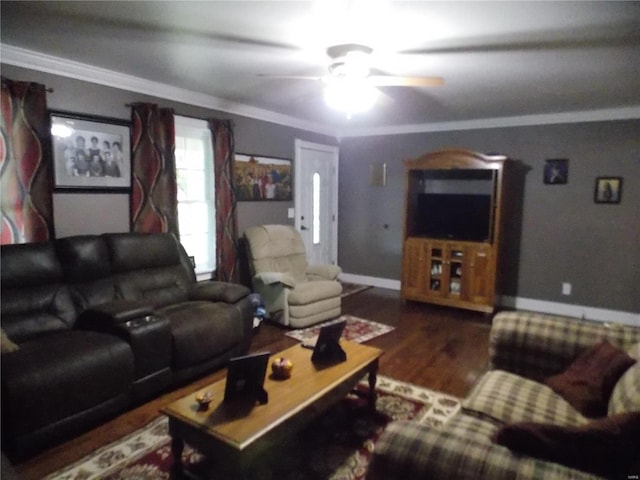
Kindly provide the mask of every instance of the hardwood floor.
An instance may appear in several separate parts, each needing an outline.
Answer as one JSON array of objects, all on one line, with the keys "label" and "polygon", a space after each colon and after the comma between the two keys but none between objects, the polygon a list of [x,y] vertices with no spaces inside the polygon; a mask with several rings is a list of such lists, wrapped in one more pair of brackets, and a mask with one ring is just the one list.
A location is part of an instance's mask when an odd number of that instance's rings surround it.
[{"label": "hardwood floor", "polygon": [[[486,369],[488,357],[488,337],[491,318],[485,314],[410,302],[402,302],[397,291],[373,288],[343,299],[342,312],[397,327],[391,332],[366,343],[385,350],[380,362],[380,374],[461,397],[466,395],[475,381]],[[23,480],[37,480],[64,466],[74,462],[105,444],[112,442],[141,427],[157,416],[160,408],[196,389],[223,378],[225,371],[217,371],[195,382],[164,395],[128,412],[81,436],[46,452],[16,467]],[[284,334],[285,329],[265,323],[254,337],[251,350],[276,352],[293,345],[297,342]]]}]

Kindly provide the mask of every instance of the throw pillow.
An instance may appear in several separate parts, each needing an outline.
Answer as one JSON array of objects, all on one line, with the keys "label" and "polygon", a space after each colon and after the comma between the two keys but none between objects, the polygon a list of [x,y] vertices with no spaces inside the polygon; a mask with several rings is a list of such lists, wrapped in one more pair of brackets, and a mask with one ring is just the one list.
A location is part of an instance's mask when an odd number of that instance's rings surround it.
[{"label": "throw pillow", "polygon": [[0,329],[0,352],[1,354],[13,352],[19,349],[18,345],[13,342],[7,335],[3,329]]},{"label": "throw pillow", "polygon": [[501,427],[494,436],[495,442],[517,452],[610,478],[629,478],[627,475],[640,473],[640,412],[629,412],[591,421],[589,424],[581,426],[561,426],[528,422],[517,423]]},{"label": "throw pillow", "polygon": [[[608,415],[631,411],[640,411],[640,363],[637,362],[627,370],[620,378],[613,389],[609,402],[608,411]],[[640,341],[630,347],[627,351],[630,357],[640,360]]]},{"label": "throw pillow", "polygon": [[628,368],[636,362],[627,353],[605,340],[584,350],[563,373],[547,378],[544,383],[560,395],[575,408],[584,415],[588,417],[601,417],[606,415],[610,395],[617,381]]}]

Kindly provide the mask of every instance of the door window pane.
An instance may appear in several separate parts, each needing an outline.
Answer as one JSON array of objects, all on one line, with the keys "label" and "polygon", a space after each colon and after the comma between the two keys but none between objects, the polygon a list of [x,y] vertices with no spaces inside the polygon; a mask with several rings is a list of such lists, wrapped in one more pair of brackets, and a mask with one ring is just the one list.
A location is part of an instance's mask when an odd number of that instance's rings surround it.
[{"label": "door window pane", "polygon": [[313,205],[312,209],[313,215],[313,244],[320,244],[320,230],[321,226],[320,221],[320,175],[316,172],[313,176]]}]

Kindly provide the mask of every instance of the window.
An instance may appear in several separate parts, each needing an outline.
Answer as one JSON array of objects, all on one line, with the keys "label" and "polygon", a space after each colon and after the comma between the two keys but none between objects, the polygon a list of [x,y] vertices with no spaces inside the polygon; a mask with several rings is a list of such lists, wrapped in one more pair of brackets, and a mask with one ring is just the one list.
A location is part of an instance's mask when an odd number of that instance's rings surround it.
[{"label": "window", "polygon": [[216,267],[216,249],[214,177],[213,157],[211,135],[206,121],[179,116],[175,116],[175,152],[178,195],[178,221],[180,233],[180,241],[189,255],[194,257],[196,274],[205,274],[214,271]]}]

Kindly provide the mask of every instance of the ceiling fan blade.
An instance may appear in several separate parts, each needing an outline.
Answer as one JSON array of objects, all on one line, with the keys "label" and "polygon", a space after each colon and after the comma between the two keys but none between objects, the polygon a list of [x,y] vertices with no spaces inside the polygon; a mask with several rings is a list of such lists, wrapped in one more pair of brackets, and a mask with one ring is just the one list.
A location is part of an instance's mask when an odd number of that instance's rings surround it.
[{"label": "ceiling fan blade", "polygon": [[408,77],[396,76],[374,75],[370,75],[367,80],[374,86],[397,86],[420,87],[425,87],[440,86],[444,85],[444,79],[441,77]]},{"label": "ceiling fan blade", "polygon": [[257,74],[258,77],[266,78],[281,79],[305,80],[314,80],[316,81],[324,79],[320,76],[305,76],[283,75],[279,75],[261,74]]},{"label": "ceiling fan blade", "polygon": [[637,27],[630,24],[619,26],[614,29],[610,27],[594,30],[586,37],[583,32],[572,30],[550,30],[545,33],[545,37],[541,38],[536,34],[513,36],[515,35],[506,35],[487,37],[481,39],[473,38],[459,38],[456,44],[436,44],[429,46],[402,50],[396,53],[414,55],[472,53],[494,53],[528,51],[550,51],[580,48],[597,48],[623,46],[636,44],[640,39],[640,32]]}]

